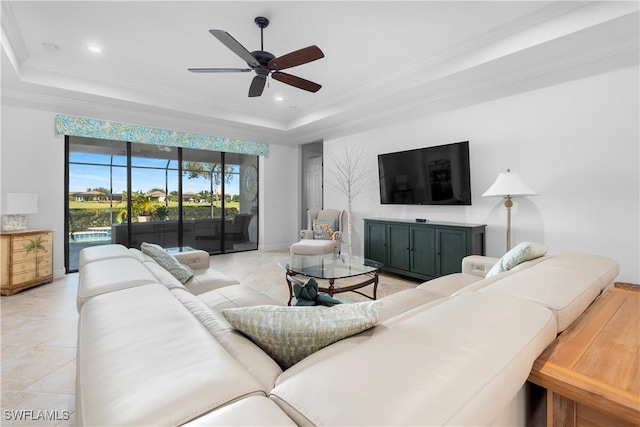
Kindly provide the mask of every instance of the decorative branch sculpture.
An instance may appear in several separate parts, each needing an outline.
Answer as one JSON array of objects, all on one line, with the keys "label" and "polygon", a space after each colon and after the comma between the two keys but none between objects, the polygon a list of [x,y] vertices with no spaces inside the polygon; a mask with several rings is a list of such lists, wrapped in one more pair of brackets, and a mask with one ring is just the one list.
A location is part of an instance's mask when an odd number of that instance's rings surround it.
[{"label": "decorative branch sculpture", "polygon": [[343,145],[343,156],[331,155],[332,163],[332,167],[328,168],[331,175],[335,178],[335,182],[332,183],[334,188],[347,197],[347,234],[348,252],[349,256],[353,256],[352,229],[352,201],[371,184],[370,175],[370,171],[366,169],[365,152],[364,147],[360,145]]}]

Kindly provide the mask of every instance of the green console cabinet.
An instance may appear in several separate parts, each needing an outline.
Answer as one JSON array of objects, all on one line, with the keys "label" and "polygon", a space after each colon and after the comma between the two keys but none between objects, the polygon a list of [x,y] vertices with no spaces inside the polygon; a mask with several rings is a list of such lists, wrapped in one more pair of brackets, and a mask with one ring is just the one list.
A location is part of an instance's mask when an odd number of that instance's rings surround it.
[{"label": "green console cabinet", "polygon": [[380,262],[384,265],[383,270],[415,278],[427,280],[452,273],[461,272],[461,262],[464,257],[470,255],[485,255],[485,225],[449,223],[421,222],[406,220],[380,219],[364,219],[365,258]]}]

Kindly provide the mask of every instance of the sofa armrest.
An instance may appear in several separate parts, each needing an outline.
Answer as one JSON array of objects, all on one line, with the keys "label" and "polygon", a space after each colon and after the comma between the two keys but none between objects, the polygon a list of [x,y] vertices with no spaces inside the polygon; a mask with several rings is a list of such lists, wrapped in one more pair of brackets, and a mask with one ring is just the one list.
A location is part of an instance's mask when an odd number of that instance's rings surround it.
[{"label": "sofa armrest", "polygon": [[498,258],[484,256],[474,255],[463,258],[462,263],[462,273],[475,275],[484,278],[489,270],[498,262]]},{"label": "sofa armrest", "polygon": [[210,255],[206,251],[200,250],[196,250],[194,251],[182,252],[173,254],[174,257],[181,263],[189,267],[194,270],[200,269],[204,269],[209,268]]},{"label": "sofa armrest", "polygon": [[313,231],[311,230],[301,230],[300,233],[301,238],[306,239],[313,239]]}]

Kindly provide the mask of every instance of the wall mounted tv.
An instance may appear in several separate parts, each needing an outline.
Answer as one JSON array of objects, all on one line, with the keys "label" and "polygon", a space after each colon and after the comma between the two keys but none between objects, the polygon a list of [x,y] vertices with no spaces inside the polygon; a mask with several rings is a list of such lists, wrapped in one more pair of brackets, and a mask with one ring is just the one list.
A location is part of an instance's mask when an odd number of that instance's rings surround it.
[{"label": "wall mounted tv", "polygon": [[380,197],[382,204],[426,205],[471,205],[471,194],[469,148],[469,141],[429,147],[399,152],[380,154],[378,158]]}]

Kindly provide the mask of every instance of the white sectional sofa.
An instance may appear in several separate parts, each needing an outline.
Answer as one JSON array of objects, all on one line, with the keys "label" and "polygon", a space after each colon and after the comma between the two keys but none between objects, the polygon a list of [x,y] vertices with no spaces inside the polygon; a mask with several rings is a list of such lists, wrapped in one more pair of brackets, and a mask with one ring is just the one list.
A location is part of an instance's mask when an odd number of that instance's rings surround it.
[{"label": "white sectional sofa", "polygon": [[[84,292],[97,287],[90,281],[99,280],[98,270],[108,271],[123,250],[111,248],[81,257],[79,293],[81,297],[78,339],[76,407],[78,425],[508,425],[524,425],[527,417],[525,383],[535,358],[607,287],[611,286],[618,273],[617,262],[603,257],[573,253],[548,256],[521,264],[513,270],[487,279],[483,277],[496,259],[473,256],[463,260],[463,273],[432,280],[410,289],[385,297],[377,326],[323,348],[284,371],[263,350],[228,324],[219,311],[224,308],[269,304],[285,305],[246,286],[233,284],[195,295],[184,287],[159,282],[143,284],[139,278],[120,272],[121,287],[113,284],[108,292]],[[141,263],[139,258],[131,256],[130,261]]]},{"label": "white sectional sofa", "polygon": [[[78,311],[86,300],[96,295],[153,283],[162,283],[170,288],[182,285],[179,281],[153,259],[135,248],[128,249],[124,246],[117,244],[111,244],[84,248],[79,255],[79,279],[82,284],[79,288],[77,299]],[[238,281],[210,268],[210,256],[207,252],[200,250],[176,253],[173,257],[193,270],[194,276],[183,285],[195,295],[229,285],[238,284]]]}]

